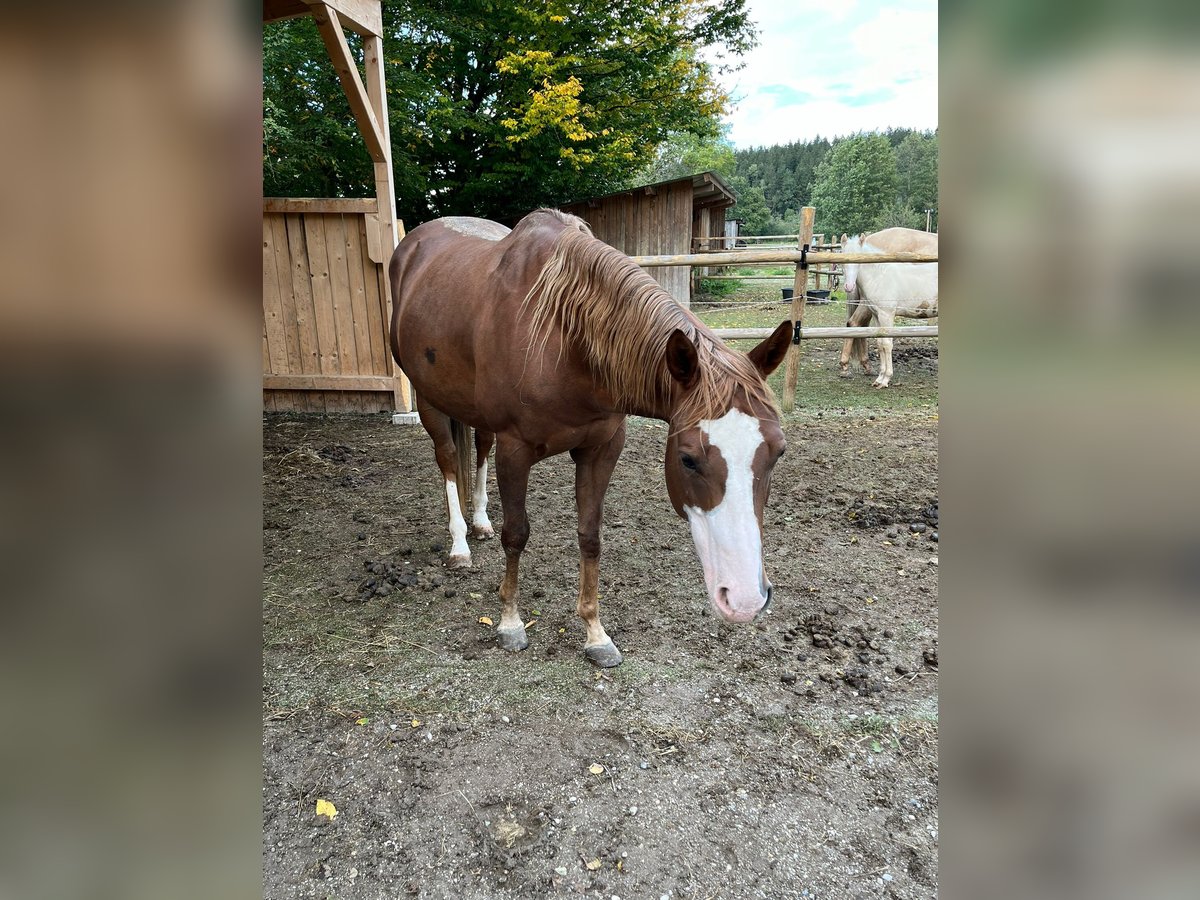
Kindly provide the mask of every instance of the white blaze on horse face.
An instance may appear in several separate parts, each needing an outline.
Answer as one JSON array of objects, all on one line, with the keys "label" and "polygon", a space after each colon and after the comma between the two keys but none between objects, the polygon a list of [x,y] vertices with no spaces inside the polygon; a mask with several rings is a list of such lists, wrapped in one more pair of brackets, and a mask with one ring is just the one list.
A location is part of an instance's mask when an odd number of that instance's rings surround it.
[{"label": "white blaze on horse face", "polygon": [[758,614],[768,601],[767,586],[763,572],[761,531],[754,506],[754,483],[753,460],[764,439],[757,419],[735,408],[719,419],[702,421],[699,426],[710,444],[719,450],[727,468],[725,491],[721,502],[708,511],[690,506],[685,507],[695,546],[703,568],[710,598],[717,612],[729,622],[748,622]]},{"label": "white blaze on horse face", "polygon": [[445,482],[449,515],[449,529],[452,539],[452,547],[450,553],[452,563],[457,560],[470,562],[470,550],[466,540],[467,526],[459,503],[457,482],[448,478]]}]

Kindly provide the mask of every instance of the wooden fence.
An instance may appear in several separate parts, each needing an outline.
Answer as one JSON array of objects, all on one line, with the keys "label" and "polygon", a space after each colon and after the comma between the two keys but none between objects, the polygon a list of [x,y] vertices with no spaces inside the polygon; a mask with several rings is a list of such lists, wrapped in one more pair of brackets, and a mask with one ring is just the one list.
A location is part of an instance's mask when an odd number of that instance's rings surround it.
[{"label": "wooden fence", "polygon": [[[886,328],[831,327],[804,329],[802,323],[812,267],[819,265],[898,263],[938,263],[937,255],[903,252],[886,254],[834,252],[830,249],[813,250],[815,208],[805,206],[801,212],[801,223],[796,249],[761,249],[727,250],[667,256],[633,256],[632,260],[643,267],[680,266],[704,267],[726,265],[789,263],[796,265],[790,318],[794,326],[800,325],[799,336],[809,339],[835,339],[885,337],[938,337],[938,326],[902,326]],[[787,353],[782,408],[787,412],[794,408],[799,366],[799,341],[795,341]],[[724,340],[761,339],[770,335],[774,329],[713,329]]]},{"label": "wooden fence", "polygon": [[386,266],[391,247],[385,249],[377,219],[377,199],[264,199],[263,225],[264,326],[263,331],[263,392],[265,409],[328,412],[376,412],[410,408],[408,385],[395,367],[387,342],[390,321]]}]

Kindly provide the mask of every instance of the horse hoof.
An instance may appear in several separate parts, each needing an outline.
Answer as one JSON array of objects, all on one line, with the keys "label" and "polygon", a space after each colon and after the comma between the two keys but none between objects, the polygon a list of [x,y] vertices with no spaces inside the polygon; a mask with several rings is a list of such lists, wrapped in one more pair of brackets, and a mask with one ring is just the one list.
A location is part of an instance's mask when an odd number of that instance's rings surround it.
[{"label": "horse hoof", "polygon": [[842,369],[839,373],[839,377],[844,378],[851,378],[851,373],[846,369]]},{"label": "horse hoof", "polygon": [[472,533],[475,538],[480,539],[487,539],[493,537],[495,533],[493,528],[490,524],[485,526],[475,525],[472,526]]},{"label": "horse hoof", "polygon": [[448,562],[448,568],[470,568],[472,565],[471,557],[468,555],[450,555]]},{"label": "horse hoof", "polygon": [[521,626],[508,629],[497,628],[497,639],[500,647],[509,652],[518,652],[524,650],[529,646],[525,628]]},{"label": "horse hoof", "polygon": [[615,645],[610,641],[604,644],[585,647],[585,655],[589,661],[601,668],[610,668],[620,665],[623,659],[622,655]]}]

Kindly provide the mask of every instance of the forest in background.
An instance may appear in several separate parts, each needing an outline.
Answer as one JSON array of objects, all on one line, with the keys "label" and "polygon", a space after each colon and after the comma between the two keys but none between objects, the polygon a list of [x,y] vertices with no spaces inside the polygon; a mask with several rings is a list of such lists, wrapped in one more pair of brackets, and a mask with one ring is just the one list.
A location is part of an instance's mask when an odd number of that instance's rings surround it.
[{"label": "forest in background", "polygon": [[799,209],[807,204],[816,207],[816,232],[856,234],[893,226],[926,228],[926,209],[931,210],[930,225],[936,231],[938,198],[938,133],[904,128],[890,128],[882,132],[867,132],[835,139],[820,138],[765,147],[736,150],[727,139],[674,134],[658,149],[654,162],[628,180],[630,185],[665,180],[707,170],[715,171],[724,178],[739,199],[727,217],[742,219],[745,234],[781,234],[799,231]]}]

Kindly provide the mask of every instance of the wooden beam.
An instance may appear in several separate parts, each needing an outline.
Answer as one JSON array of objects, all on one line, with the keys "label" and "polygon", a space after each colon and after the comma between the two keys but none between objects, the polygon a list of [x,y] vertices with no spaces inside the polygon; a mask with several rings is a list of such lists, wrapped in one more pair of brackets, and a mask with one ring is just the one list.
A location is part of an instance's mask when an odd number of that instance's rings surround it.
[{"label": "wooden beam", "polygon": [[[801,260],[800,250],[775,249],[771,250],[741,250],[665,256],[631,256],[633,262],[644,267],[653,267],[686,265],[697,266],[738,265],[749,263],[795,263]],[[881,263],[938,263],[938,255],[908,252],[893,252],[885,254],[865,253],[820,252],[809,252],[807,257],[810,264]]]},{"label": "wooden beam", "polygon": [[337,11],[324,3],[313,3],[313,16],[363,137],[372,160],[377,163],[386,161],[390,156],[386,149],[386,143],[381,126],[375,115],[356,63],[350,51]]},{"label": "wooden beam", "polygon": [[[816,327],[804,329],[802,339],[831,339],[897,337],[938,337],[938,326],[896,326],[888,328],[878,327]],[[774,332],[775,328],[717,328],[712,331],[723,340],[761,340],[767,338]]]},{"label": "wooden beam", "polygon": [[309,5],[303,0],[263,0],[263,23],[266,24],[275,21],[309,15],[311,11]]},{"label": "wooden beam", "polygon": [[353,214],[376,213],[378,208],[377,198],[263,198],[263,213],[330,213]]},{"label": "wooden beam", "polygon": [[312,14],[315,6],[326,5],[334,9],[345,24],[356,32],[364,36],[373,35],[378,36],[382,35],[382,13],[380,0],[263,0],[263,24]]},{"label": "wooden beam", "polygon": [[[323,0],[324,4],[336,10],[341,20],[355,32],[365,37],[372,36],[382,36],[382,12],[380,0]],[[311,6],[319,5],[317,0],[308,0]]]},{"label": "wooden beam", "polygon": [[263,389],[295,390],[374,391],[392,392],[394,379],[386,375],[349,375],[333,374],[311,375],[283,374],[263,374]]},{"label": "wooden beam", "polygon": [[[403,227],[396,217],[395,210],[396,206],[384,64],[383,43],[379,36],[364,37],[364,67],[369,102],[381,127],[385,159],[374,164],[375,183],[378,205],[375,226],[378,242],[379,262],[383,265],[382,280],[387,321],[385,327],[390,337],[393,302],[388,265],[395,247],[403,236]],[[393,376],[394,410],[404,414],[416,410],[411,383],[402,370],[396,365],[389,351],[388,358],[389,370]]]},{"label": "wooden beam", "polygon": [[[794,340],[789,347],[786,359],[784,394],[782,398],[781,407],[784,412],[789,412],[794,409],[799,370],[800,343]],[[798,263],[796,267],[790,318],[794,329],[798,329],[802,323],[806,303],[809,274],[808,268],[809,262],[807,258],[803,264]],[[816,209],[808,205],[801,209],[801,224],[798,239],[798,246],[804,251],[811,244]]]}]

